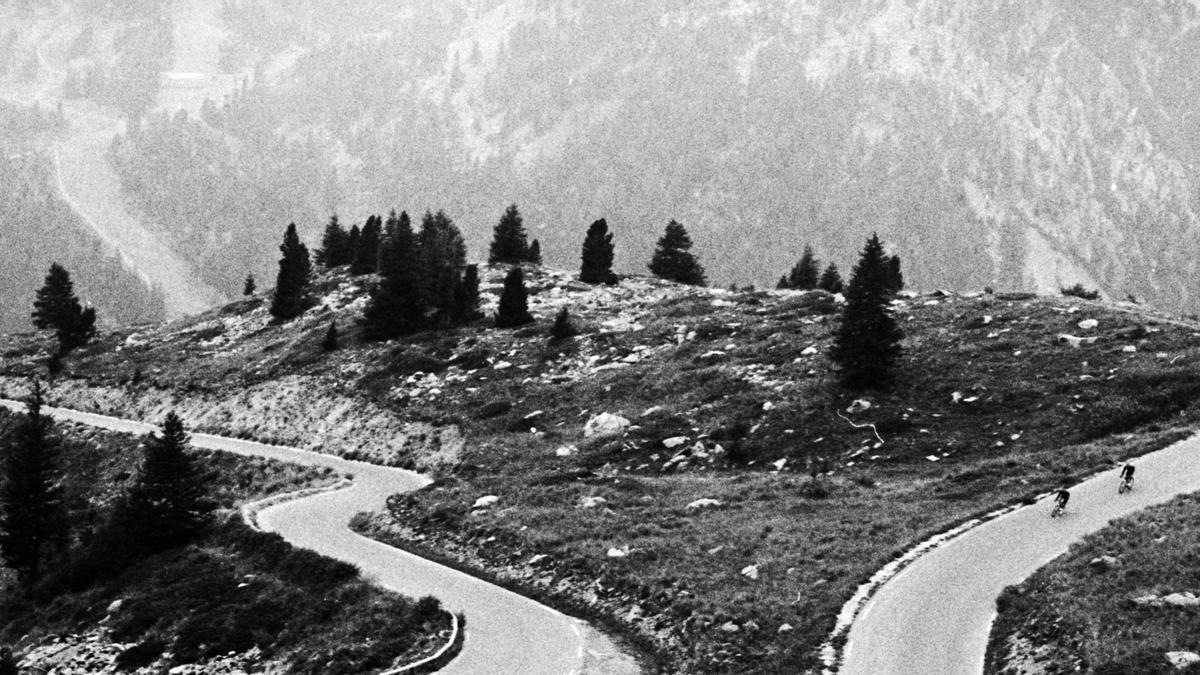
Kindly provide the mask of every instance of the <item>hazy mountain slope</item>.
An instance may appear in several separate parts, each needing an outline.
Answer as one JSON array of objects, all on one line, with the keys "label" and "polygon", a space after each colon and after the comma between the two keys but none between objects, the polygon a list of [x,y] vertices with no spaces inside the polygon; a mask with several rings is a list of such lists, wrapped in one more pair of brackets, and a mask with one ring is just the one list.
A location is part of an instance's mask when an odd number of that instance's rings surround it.
[{"label": "hazy mountain slope", "polygon": [[[314,233],[329,210],[358,221],[371,205],[448,209],[478,248],[508,201],[519,202],[552,263],[574,263],[585,224],[603,215],[616,227],[619,267],[640,271],[668,218],[680,218],[689,228],[713,280],[768,283],[792,263],[808,240],[822,257],[847,265],[864,234],[878,229],[905,259],[910,280],[921,286],[1042,288],[1081,281],[1120,297],[1130,293],[1174,309],[1195,308],[1196,208],[1200,97],[1193,73],[1200,67],[1200,33],[1195,2],[1031,2],[711,0],[703,3],[569,2],[562,0],[333,5],[312,0],[230,0],[222,5],[228,34],[220,59],[227,68],[255,67],[254,86],[205,115],[237,158],[210,178],[212,185],[236,184],[259,175],[267,187],[224,204],[221,219],[189,206],[179,219],[206,259],[220,259],[248,227],[263,246],[256,264],[265,268],[281,228],[292,218]],[[150,194],[165,204],[192,198],[159,190]],[[180,159],[193,150],[181,140]]]}]

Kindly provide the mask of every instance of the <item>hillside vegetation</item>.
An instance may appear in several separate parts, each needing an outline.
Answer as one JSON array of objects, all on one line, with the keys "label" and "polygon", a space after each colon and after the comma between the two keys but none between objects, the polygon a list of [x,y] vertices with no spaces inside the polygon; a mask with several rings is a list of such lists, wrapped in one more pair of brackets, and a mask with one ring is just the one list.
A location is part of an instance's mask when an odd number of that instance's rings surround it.
[{"label": "hillside vegetation", "polygon": [[[448,627],[449,619],[432,597],[415,602],[380,590],[360,578],[355,567],[289,546],[279,536],[254,531],[242,522],[237,506],[269,495],[328,485],[340,479],[327,469],[305,468],[214,452],[196,452],[204,471],[212,477],[211,494],[224,511],[217,526],[193,543],[144,556],[99,548],[102,524],[136,472],[140,454],[136,438],[75,425],[59,425],[67,443],[63,451],[63,490],[77,544],[73,552],[59,560],[28,594],[15,587],[6,571],[0,603],[0,643],[12,645],[24,673],[57,668],[90,673],[141,672],[229,673],[272,668],[274,673],[378,673],[399,658],[409,662],[440,645],[437,632]],[[9,434],[16,416],[0,410],[0,433]]]},{"label": "hillside vegetation", "polygon": [[[527,281],[535,323],[515,330],[493,330],[488,320],[384,343],[362,343],[358,323],[370,278],[325,272],[314,285],[315,306],[290,323],[272,324],[261,295],[170,325],[109,333],[68,361],[51,394],[65,406],[148,419],[177,407],[196,427],[421,468],[438,478],[429,489],[390,501],[390,513],[359,519],[359,527],[384,539],[437,556],[614,627],[635,640],[673,671],[774,672],[813,668],[839,608],[875,569],[926,536],[1003,503],[1021,500],[1182,437],[1195,415],[1191,404],[1200,394],[1198,339],[1194,327],[1123,306],[1066,298],[1003,295],[903,294],[892,305],[907,336],[894,388],[863,394],[840,389],[827,358],[839,300],[824,292],[714,290],[628,276],[614,286],[590,286],[549,268],[528,267]],[[4,370],[11,377],[41,368],[46,344],[9,339]],[[580,336],[552,342],[548,336],[553,317],[568,306]],[[505,268],[484,269],[483,308],[490,316]],[[341,347],[329,353],[321,345],[331,320],[339,325]],[[609,425],[610,433],[585,438],[588,423]]]}]

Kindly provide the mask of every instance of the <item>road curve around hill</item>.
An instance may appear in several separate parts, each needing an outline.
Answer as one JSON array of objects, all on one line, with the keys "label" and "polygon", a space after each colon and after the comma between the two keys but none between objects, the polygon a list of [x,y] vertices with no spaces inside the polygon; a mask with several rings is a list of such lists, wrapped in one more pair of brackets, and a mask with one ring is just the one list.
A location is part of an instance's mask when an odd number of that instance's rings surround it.
[{"label": "road curve around hill", "polygon": [[[455,675],[551,675],[640,672],[635,663],[608,639],[586,623],[487,582],[358,535],[348,529],[348,521],[357,512],[381,510],[388,495],[422,488],[429,480],[414,472],[337,458],[329,455],[198,433],[192,434],[192,446],[313,466],[325,466],[353,476],[351,487],[278,504],[259,511],[256,519],[263,529],[280,533],[289,542],[356,565],[366,577],[388,589],[411,596],[434,595],[446,608],[466,614],[465,641],[460,655],[440,672]],[[124,433],[145,434],[157,428],[143,423],[46,406],[46,411],[55,418]],[[15,410],[24,410],[22,403],[0,399],[0,405]]]},{"label": "road curve around hill", "polygon": [[995,600],[1006,586],[1021,582],[1085,535],[1097,531],[1114,519],[1200,489],[1200,435],[1137,459],[1137,486],[1131,493],[1117,495],[1118,470],[1107,471],[1069,489],[1072,495],[1065,517],[1050,519],[1051,501],[1047,498],[980,525],[923,555],[882,586],[866,604],[850,628],[839,673],[843,675],[956,675],[982,672],[989,631],[995,615]]}]

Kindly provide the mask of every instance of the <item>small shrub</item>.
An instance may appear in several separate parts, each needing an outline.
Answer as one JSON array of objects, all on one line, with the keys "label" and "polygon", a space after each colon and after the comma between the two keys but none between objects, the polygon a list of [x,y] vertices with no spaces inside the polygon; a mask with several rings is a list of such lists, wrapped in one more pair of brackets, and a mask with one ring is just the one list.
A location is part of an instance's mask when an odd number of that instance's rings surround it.
[{"label": "small shrub", "polygon": [[1098,290],[1089,290],[1083,287],[1079,282],[1070,287],[1061,288],[1060,291],[1063,296],[1069,296],[1089,300],[1094,300],[1098,299],[1100,294]]}]

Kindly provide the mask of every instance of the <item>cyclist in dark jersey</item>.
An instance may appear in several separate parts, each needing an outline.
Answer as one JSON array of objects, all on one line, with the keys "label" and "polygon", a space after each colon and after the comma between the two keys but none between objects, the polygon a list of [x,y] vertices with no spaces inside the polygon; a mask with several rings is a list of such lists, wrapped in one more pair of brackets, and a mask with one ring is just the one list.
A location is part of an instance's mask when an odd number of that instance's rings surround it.
[{"label": "cyclist in dark jersey", "polygon": [[1131,463],[1127,463],[1121,470],[1121,479],[1124,481],[1132,482],[1134,477],[1135,467]]},{"label": "cyclist in dark jersey", "polygon": [[1056,494],[1055,500],[1059,509],[1065,509],[1070,497],[1070,492],[1065,488],[1061,488]]}]

